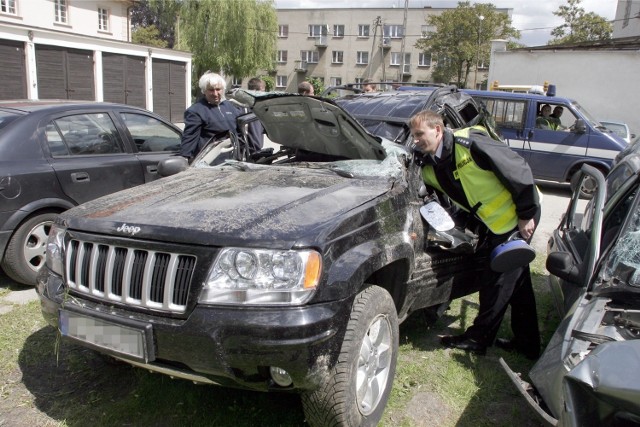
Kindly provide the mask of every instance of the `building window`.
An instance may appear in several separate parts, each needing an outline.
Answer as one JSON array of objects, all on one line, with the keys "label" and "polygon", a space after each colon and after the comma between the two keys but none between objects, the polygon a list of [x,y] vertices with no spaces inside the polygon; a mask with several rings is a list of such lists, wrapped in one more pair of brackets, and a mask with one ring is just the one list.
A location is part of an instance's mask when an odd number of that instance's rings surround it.
[{"label": "building window", "polygon": [[98,8],[98,27],[99,31],[109,31],[109,13],[107,9],[102,8]]},{"label": "building window", "polygon": [[419,53],[418,64],[419,67],[430,67],[431,65],[431,54],[432,53],[429,52],[425,53]]},{"label": "building window", "polygon": [[288,25],[279,25],[278,36],[278,37],[283,38],[287,38],[288,36],[289,29]]},{"label": "building window", "polygon": [[330,85],[333,86],[338,86],[342,85],[342,78],[340,77],[331,77],[330,80]]},{"label": "building window", "polygon": [[285,75],[277,75],[276,78],[276,88],[280,88],[282,89],[287,87],[287,76]]},{"label": "building window", "polygon": [[344,37],[345,31],[345,26],[343,25],[334,25],[333,28],[333,37]]},{"label": "building window", "polygon": [[365,81],[364,80],[363,78],[355,78],[355,82],[353,82],[357,84],[361,84]]},{"label": "building window", "polygon": [[369,54],[368,52],[364,51],[358,51],[357,54],[356,64],[362,65],[367,64],[368,64],[369,60],[368,58]]},{"label": "building window", "polygon": [[369,37],[370,31],[370,26],[368,25],[358,25],[358,37]]},{"label": "building window", "polygon": [[390,64],[392,66],[397,66],[401,65],[401,53],[397,52],[393,52],[391,53]]},{"label": "building window", "polygon": [[325,25],[309,25],[309,37],[319,37],[323,35],[327,35],[327,26]]},{"label": "building window", "polygon": [[404,30],[402,26],[400,25],[385,25],[384,28],[384,37],[395,38],[402,38],[404,34]]},{"label": "building window", "polygon": [[342,51],[332,51],[332,63],[337,64],[342,64],[343,62],[343,56],[344,52]]},{"label": "building window", "polygon": [[68,23],[68,17],[67,0],[54,0],[54,4],[55,22],[60,23]]},{"label": "building window", "polygon": [[0,0],[0,12],[8,14],[16,15],[17,14],[16,9],[16,0]]},{"label": "building window", "polygon": [[277,59],[276,59],[278,63],[286,63],[287,61],[288,50],[280,50],[278,51],[277,52]]},{"label": "building window", "polygon": [[318,63],[319,61],[319,51],[315,50],[317,51],[301,51],[301,60],[306,62],[307,63]]},{"label": "building window", "polygon": [[436,32],[436,27],[431,25],[422,25],[421,28],[421,34],[422,38],[426,38],[429,34]]}]

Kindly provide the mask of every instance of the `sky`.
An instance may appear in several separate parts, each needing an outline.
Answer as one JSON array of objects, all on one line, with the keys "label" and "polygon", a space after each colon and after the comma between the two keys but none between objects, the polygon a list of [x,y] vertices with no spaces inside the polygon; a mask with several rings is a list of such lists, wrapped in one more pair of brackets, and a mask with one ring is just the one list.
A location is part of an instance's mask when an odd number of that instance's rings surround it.
[{"label": "sky", "polygon": [[[563,20],[552,13],[558,10],[559,6],[567,4],[566,0],[485,0],[480,2],[472,1],[470,3],[492,3],[498,8],[512,8],[512,25],[522,33],[519,42],[527,46],[533,46],[544,45],[551,38],[550,34],[552,29],[562,24]],[[310,8],[377,7],[392,7],[403,8],[405,0],[360,0],[356,1],[342,0],[275,0],[276,8]],[[592,12],[610,21],[615,19],[617,0],[582,0],[580,5],[587,13]],[[459,1],[443,0],[409,0],[409,7],[419,7],[430,6],[436,8],[456,7]]]}]

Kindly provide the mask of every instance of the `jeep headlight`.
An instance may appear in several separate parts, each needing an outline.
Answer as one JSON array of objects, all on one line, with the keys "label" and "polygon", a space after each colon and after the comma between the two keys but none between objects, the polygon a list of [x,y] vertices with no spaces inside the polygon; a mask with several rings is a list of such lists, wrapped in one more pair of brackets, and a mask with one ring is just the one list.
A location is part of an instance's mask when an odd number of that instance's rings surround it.
[{"label": "jeep headlight", "polygon": [[319,281],[322,264],[320,254],[313,250],[291,250],[287,251],[237,248],[224,248],[216,259],[199,298],[199,303],[210,304],[262,304],[297,305],[305,303],[313,294]]},{"label": "jeep headlight", "polygon": [[66,232],[66,228],[59,225],[53,224],[50,230],[46,246],[46,266],[53,272],[63,277],[64,263],[64,236]]}]

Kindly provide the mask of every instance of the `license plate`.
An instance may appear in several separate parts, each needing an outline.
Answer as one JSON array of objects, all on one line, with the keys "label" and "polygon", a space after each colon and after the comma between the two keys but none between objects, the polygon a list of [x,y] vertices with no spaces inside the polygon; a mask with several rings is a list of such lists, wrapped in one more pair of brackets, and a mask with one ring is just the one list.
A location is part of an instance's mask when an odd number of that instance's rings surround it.
[{"label": "license plate", "polygon": [[151,327],[137,327],[118,324],[99,318],[88,316],[78,313],[61,309],[59,313],[59,327],[62,335],[76,341],[86,344],[99,350],[104,350],[108,353],[114,353],[118,355],[123,355],[147,362],[149,361],[149,348]]}]

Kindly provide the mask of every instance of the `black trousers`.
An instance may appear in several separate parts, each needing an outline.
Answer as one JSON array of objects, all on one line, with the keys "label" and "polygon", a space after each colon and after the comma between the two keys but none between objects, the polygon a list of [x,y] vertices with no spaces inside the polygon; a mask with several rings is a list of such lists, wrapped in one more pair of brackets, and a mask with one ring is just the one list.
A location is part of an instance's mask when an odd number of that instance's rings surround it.
[{"label": "black trousers", "polygon": [[[540,352],[540,338],[535,298],[529,266],[522,267],[503,273],[497,273],[491,270],[488,262],[482,276],[482,287],[479,292],[479,309],[478,314],[473,323],[465,332],[465,336],[473,339],[487,346],[491,346],[495,340],[501,323],[509,306],[511,307],[511,328],[518,347],[524,350]],[[512,232],[501,235],[494,235],[489,232],[485,238],[485,250],[491,251],[495,247],[507,240]],[[540,216],[539,211],[534,219],[537,227]]]}]

